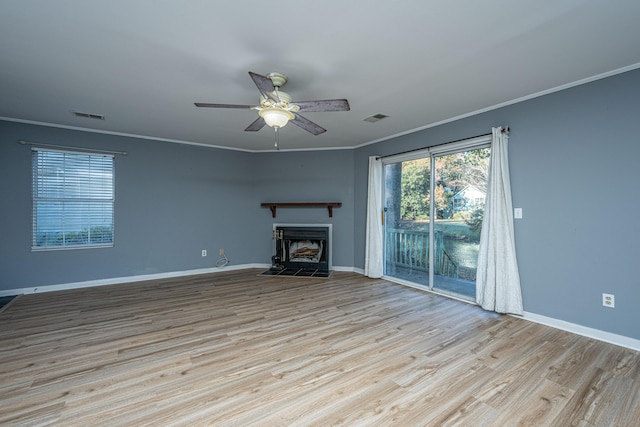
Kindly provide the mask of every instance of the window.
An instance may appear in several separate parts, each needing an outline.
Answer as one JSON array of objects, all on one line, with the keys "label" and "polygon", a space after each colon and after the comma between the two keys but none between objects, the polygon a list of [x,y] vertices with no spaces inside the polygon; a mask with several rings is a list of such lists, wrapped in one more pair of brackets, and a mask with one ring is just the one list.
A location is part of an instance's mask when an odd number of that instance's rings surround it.
[{"label": "window", "polygon": [[46,150],[33,147],[32,152],[33,191],[33,219],[32,250],[40,250],[113,246],[114,178],[114,155]]},{"label": "window", "polygon": [[475,300],[475,285],[481,225],[484,215],[484,205],[490,155],[490,136],[484,136],[455,143],[436,146],[425,150],[388,157],[384,160],[385,198],[385,253],[384,275],[421,285],[431,290],[471,301]]}]

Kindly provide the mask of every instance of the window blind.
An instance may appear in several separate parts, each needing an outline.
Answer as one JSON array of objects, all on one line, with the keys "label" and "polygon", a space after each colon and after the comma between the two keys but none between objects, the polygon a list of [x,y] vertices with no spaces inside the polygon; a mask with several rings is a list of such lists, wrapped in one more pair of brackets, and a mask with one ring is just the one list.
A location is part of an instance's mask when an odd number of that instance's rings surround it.
[{"label": "window blind", "polygon": [[80,247],[113,246],[114,228],[114,155],[46,150],[39,148],[32,148],[33,189],[33,226],[32,249],[50,249]]}]

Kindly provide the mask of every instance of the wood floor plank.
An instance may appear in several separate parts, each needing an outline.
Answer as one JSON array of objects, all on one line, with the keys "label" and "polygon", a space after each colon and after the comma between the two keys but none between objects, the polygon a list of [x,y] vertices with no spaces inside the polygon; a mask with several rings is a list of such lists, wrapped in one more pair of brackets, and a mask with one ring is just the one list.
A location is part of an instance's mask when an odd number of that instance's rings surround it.
[{"label": "wood floor plank", "polygon": [[355,273],[334,272],[329,279],[260,276],[258,270],[241,270],[212,274],[20,296],[0,314],[0,424],[86,426],[108,423],[112,425],[363,426],[393,425],[408,426],[569,426],[635,426],[640,418],[640,353],[515,318],[487,312],[476,306]]}]

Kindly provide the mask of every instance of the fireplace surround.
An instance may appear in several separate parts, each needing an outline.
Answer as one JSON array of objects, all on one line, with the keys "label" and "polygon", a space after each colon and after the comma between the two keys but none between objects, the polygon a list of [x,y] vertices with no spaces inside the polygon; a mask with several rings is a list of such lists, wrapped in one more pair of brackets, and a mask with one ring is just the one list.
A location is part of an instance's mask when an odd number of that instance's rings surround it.
[{"label": "fireplace surround", "polygon": [[274,255],[272,257],[272,267],[264,273],[268,275],[322,277],[328,277],[331,273],[331,244],[332,224],[273,224]]}]

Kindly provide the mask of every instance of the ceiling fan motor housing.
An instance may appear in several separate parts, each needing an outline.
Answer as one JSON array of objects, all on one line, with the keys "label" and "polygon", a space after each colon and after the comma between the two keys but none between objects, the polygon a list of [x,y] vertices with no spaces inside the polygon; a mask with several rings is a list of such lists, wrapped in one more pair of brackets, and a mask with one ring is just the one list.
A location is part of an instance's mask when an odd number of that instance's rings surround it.
[{"label": "ceiling fan motor housing", "polygon": [[277,91],[279,102],[277,102],[271,99],[260,96],[260,106],[264,108],[275,107],[288,108],[290,103],[292,102],[292,97],[288,93],[281,91]]},{"label": "ceiling fan motor housing", "polygon": [[274,87],[280,87],[287,83],[288,79],[284,74],[276,72],[272,72],[268,74],[267,73],[267,77],[273,82]]}]

